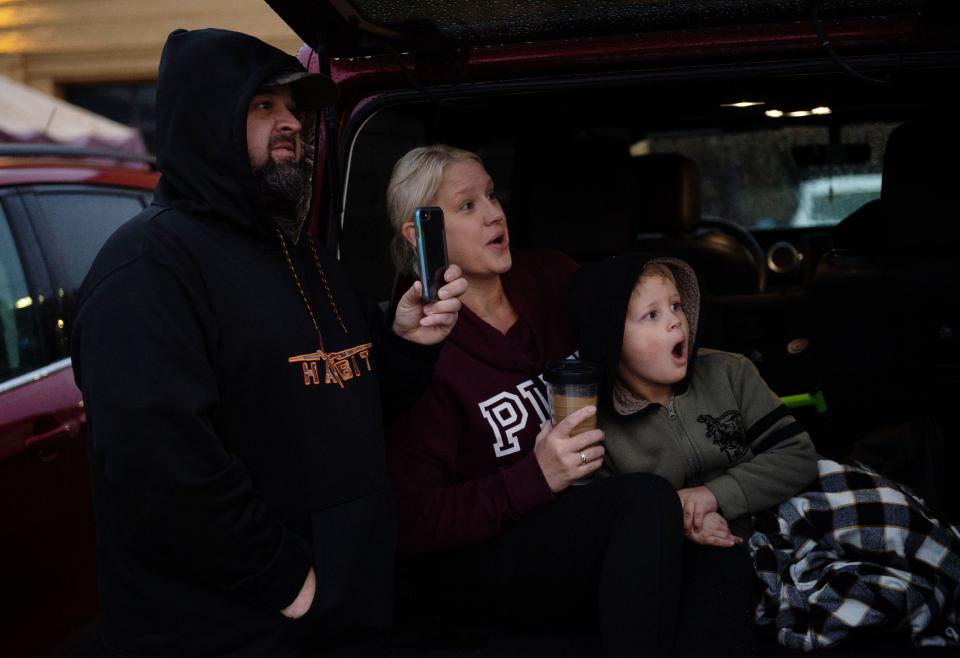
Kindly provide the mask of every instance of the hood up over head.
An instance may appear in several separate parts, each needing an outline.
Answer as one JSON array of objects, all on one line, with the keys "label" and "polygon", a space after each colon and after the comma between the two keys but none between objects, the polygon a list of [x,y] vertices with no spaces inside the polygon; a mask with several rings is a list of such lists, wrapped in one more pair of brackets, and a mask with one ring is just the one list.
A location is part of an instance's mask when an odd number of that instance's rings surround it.
[{"label": "hood up over head", "polygon": [[[162,176],[157,189],[158,203],[175,206],[188,213],[223,218],[251,228],[269,228],[272,222],[260,196],[249,160],[246,139],[246,119],[249,102],[260,87],[290,83],[299,108],[305,108],[302,133],[303,151],[308,171],[314,171],[316,140],[317,110],[336,101],[336,84],[325,75],[307,73],[297,59],[249,35],[218,29],[176,30],[168,38],[161,57],[157,90],[157,163]],[[296,226],[300,227],[308,212],[313,184],[309,184],[298,209]]]},{"label": "hood up over head", "polygon": [[677,258],[638,253],[619,256],[584,265],[576,275],[574,286],[574,303],[581,358],[600,363],[603,369],[599,403],[616,412],[612,399],[623,343],[625,318],[632,291],[645,265],[649,263],[659,263],[668,267],[674,276],[689,325],[688,346],[689,360],[685,379],[678,385],[678,389],[684,388],[689,380],[695,363],[696,341],[699,326],[701,295],[696,273],[688,263]]}]

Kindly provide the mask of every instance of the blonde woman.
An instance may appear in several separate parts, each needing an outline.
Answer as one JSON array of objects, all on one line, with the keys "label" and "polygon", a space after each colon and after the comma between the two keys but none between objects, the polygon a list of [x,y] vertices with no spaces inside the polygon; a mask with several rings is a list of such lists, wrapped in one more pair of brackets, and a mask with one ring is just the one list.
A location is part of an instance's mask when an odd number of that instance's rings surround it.
[{"label": "blonde woman", "polygon": [[543,250],[511,251],[508,225],[490,176],[476,154],[443,144],[413,149],[396,163],[386,196],[394,234],[393,255],[400,270],[410,274],[415,262],[413,212],[417,206],[438,206],[444,210],[449,261],[459,266],[468,284],[458,322],[441,352],[430,387],[411,410],[388,429],[388,467],[399,509],[402,573],[433,601],[441,600],[447,614],[488,615],[515,623],[575,622],[581,630],[598,624],[606,655],[671,655],[677,618],[682,528],[678,498],[663,478],[647,474],[605,479],[588,486],[571,486],[600,467],[604,451],[600,429],[570,436],[570,429],[596,412],[592,406],[576,412],[555,427],[549,422],[542,373],[545,362],[574,356],[577,350],[569,301],[576,264],[558,252]]}]

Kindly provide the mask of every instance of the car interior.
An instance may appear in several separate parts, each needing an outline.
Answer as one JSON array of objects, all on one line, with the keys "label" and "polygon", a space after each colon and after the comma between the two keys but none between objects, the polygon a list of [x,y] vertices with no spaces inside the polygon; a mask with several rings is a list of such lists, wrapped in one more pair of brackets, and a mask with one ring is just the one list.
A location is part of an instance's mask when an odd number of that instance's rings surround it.
[{"label": "car interior", "polygon": [[699,345],[746,354],[811,434],[822,457],[863,462],[917,490],[940,517],[957,523],[959,495],[948,465],[956,463],[957,447],[949,438],[948,408],[960,389],[960,354],[954,332],[960,327],[956,228],[948,224],[951,182],[938,154],[958,142],[942,115],[944,88],[957,79],[957,64],[872,71],[873,83],[856,79],[829,60],[788,66],[723,67],[593,77],[580,83],[522,85],[503,89],[406,91],[383,95],[353,116],[342,156],[346,173],[341,222],[327,235],[365,296],[386,302],[404,288],[389,259],[390,229],[383,199],[393,163],[410,148],[439,141],[476,151],[483,159],[506,211],[512,247],[552,247],[581,262],[637,251],[669,252],[693,263],[706,290]]},{"label": "car interior", "polygon": [[[491,175],[507,214],[512,247],[552,247],[581,262],[634,251],[665,252],[685,258],[697,268],[706,292],[700,345],[746,354],[811,433],[822,456],[859,459],[882,466],[919,489],[950,518],[956,519],[955,495],[945,491],[944,456],[955,456],[955,448],[916,424],[957,390],[956,303],[946,292],[959,278],[924,261],[926,244],[945,244],[946,234],[937,236],[950,184],[928,149],[955,140],[936,118],[945,83],[956,78],[956,64],[874,71],[872,84],[854,78],[832,62],[820,60],[788,66],[714,67],[592,77],[579,83],[529,84],[506,89],[406,91],[383,95],[353,117],[344,155],[346,176],[342,221],[328,237],[339,245],[341,259],[367,298],[388,301],[398,287],[388,248],[391,235],[383,198],[393,162],[413,146],[442,141],[478,152]],[[911,243],[919,261],[900,264],[900,239]],[[933,312],[920,329],[910,318]],[[921,205],[893,198],[923,196]],[[915,304],[936,295],[939,303]],[[939,172],[924,179],[917,171]]]},{"label": "car interior", "polygon": [[[327,125],[333,161],[324,172],[336,193],[327,197],[328,221],[319,229],[364,295],[385,305],[407,287],[388,257],[391,236],[384,196],[393,163],[410,148],[442,141],[480,154],[506,211],[512,248],[551,247],[582,263],[631,252],[650,251],[680,256],[696,267],[704,292],[699,345],[745,354],[810,434],[821,457],[866,465],[916,490],[939,519],[957,524],[960,495],[951,467],[958,459],[950,409],[960,390],[958,224],[950,219],[960,133],[952,128],[952,95],[960,70],[955,2],[845,0],[606,3],[490,3],[396,4],[376,2],[306,3],[296,0],[269,0],[273,9],[308,43],[334,58],[328,69],[340,75],[346,101]],[[593,655],[567,636],[552,643],[541,635],[482,655]],[[930,655],[936,648],[913,648],[878,637],[830,652],[846,656]],[[485,630],[443,626],[427,615],[422,636],[449,648],[442,634],[479,635]],[[796,655],[771,641],[762,649],[763,656]]]}]

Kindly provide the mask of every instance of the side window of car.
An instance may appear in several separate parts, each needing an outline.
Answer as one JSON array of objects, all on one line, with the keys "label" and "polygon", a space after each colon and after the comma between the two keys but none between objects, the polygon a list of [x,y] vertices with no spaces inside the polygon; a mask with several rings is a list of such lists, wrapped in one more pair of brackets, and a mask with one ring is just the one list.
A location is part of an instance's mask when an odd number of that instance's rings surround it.
[{"label": "side window of car", "polygon": [[0,336],[0,384],[16,376],[33,370],[41,366],[40,338],[35,314],[22,263],[2,205],[0,205]]},{"label": "side window of car", "polygon": [[35,199],[44,217],[34,220],[34,229],[40,241],[53,277],[65,295],[72,295],[77,291],[98,252],[108,237],[122,224],[141,211],[144,206],[141,194],[137,192],[112,191],[108,192],[90,191],[45,191],[35,190]]}]

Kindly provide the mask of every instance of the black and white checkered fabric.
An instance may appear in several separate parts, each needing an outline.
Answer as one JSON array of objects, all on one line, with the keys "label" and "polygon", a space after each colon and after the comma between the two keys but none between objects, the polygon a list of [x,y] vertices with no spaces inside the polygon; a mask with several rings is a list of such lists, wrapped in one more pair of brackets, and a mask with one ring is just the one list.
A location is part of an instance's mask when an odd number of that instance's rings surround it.
[{"label": "black and white checkered fabric", "polygon": [[819,477],[810,487],[773,510],[756,516],[756,531],[748,542],[764,591],[757,610],[757,623],[775,628],[778,641],[786,647],[808,651],[834,646],[850,638],[874,634],[882,628],[907,633],[916,646],[960,646],[960,531],[933,518],[921,500],[908,489],[864,467],[819,460]]}]

